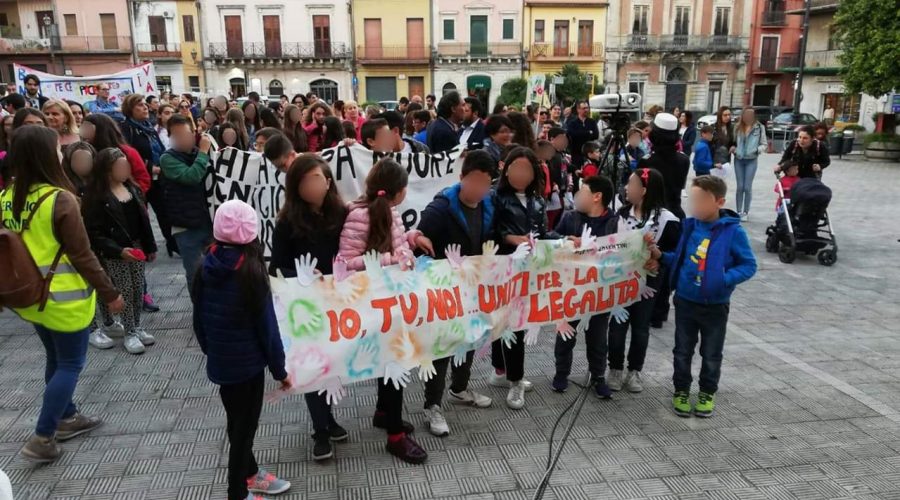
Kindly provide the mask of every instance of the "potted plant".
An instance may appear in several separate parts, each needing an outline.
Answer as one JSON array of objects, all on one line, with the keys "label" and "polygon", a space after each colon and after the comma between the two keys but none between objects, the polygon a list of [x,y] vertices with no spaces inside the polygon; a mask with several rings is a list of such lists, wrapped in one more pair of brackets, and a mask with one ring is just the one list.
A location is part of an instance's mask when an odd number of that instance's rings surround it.
[{"label": "potted plant", "polygon": [[874,133],[867,136],[865,142],[865,155],[867,159],[888,160],[900,160],[900,136],[895,134],[881,133]]}]

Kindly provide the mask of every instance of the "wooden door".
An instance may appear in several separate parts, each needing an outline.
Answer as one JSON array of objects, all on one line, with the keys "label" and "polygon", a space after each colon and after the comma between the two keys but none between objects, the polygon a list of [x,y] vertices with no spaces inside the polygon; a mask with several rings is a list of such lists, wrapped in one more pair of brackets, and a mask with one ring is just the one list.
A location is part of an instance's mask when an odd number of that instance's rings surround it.
[{"label": "wooden door", "polygon": [[381,59],[383,54],[382,47],[382,33],[381,18],[364,20],[365,43],[365,57],[368,59]]},{"label": "wooden door", "polygon": [[243,51],[242,28],[241,16],[224,16],[225,33],[228,57],[235,58],[239,58],[243,57]]},{"label": "wooden door", "polygon": [[158,51],[162,52],[166,51],[167,38],[166,31],[165,18],[161,16],[149,16],[148,21],[150,36],[151,51]]},{"label": "wooden door", "polygon": [[326,15],[314,15],[313,18],[314,40],[314,49],[316,57],[324,58],[331,57],[330,26],[330,16]]},{"label": "wooden door", "polygon": [[425,50],[426,52],[424,33],[424,20],[421,18],[407,18],[407,57],[410,59],[420,59],[425,58]]},{"label": "wooden door", "polygon": [[486,55],[488,50],[487,42],[488,44],[488,20],[487,16],[470,16],[470,53],[473,55]]},{"label": "wooden door", "polygon": [[587,20],[581,20],[578,25],[578,56],[589,57],[593,55],[593,21]]},{"label": "wooden door", "polygon": [[762,42],[759,68],[763,70],[774,71],[777,64],[779,38],[772,36],[762,36]]},{"label": "wooden door", "polygon": [[409,76],[408,79],[409,92],[408,93],[409,96],[414,96],[416,95],[421,96],[425,95],[425,90],[424,77],[420,76]]},{"label": "wooden door", "polygon": [[101,29],[103,40],[103,48],[107,50],[115,50],[119,48],[119,43],[117,33],[115,14],[100,14]]},{"label": "wooden door", "polygon": [[567,57],[569,54],[568,48],[569,40],[569,21],[564,21],[556,20],[554,26],[554,56],[559,57]]},{"label": "wooden door", "polygon": [[282,52],[280,30],[280,17],[276,15],[263,15],[263,24],[265,48],[266,57],[271,58],[281,58]]}]

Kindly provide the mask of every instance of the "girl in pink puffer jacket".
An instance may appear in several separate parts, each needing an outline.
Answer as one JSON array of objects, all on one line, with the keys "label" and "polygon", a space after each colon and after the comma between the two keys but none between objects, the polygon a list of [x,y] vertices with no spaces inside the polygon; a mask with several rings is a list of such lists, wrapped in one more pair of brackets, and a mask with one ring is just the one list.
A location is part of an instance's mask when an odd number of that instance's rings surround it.
[{"label": "girl in pink puffer jacket", "polygon": [[[411,268],[414,264],[413,247],[417,246],[433,256],[432,242],[415,229],[406,233],[396,206],[405,200],[409,173],[393,159],[385,158],[375,164],[367,177],[365,194],[349,206],[350,210],[341,233],[338,258],[347,262],[348,269],[361,270],[365,269],[364,254],[373,250],[380,254],[382,265],[399,264],[405,268]],[[376,410],[373,420],[373,426],[385,429],[388,434],[387,451],[404,461],[415,464],[423,463],[427,458],[427,452],[407,434],[413,432],[413,425],[402,420],[403,388],[397,389],[383,378],[379,378]]]}]

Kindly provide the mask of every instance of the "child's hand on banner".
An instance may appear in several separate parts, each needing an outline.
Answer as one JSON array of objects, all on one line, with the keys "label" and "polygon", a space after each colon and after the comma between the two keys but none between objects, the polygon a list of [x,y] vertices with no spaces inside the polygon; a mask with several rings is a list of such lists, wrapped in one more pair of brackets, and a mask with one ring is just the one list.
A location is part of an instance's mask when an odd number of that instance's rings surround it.
[{"label": "child's hand on banner", "polygon": [[563,340],[567,341],[571,340],[575,337],[576,331],[568,321],[562,321],[556,324],[556,328],[559,335]]},{"label": "child's hand on banner", "polygon": [[656,293],[656,289],[652,288],[653,287],[646,286],[646,282],[642,288],[641,287],[640,295],[643,300],[646,300],[654,297]]},{"label": "child's hand on banner", "polygon": [[511,349],[513,344],[515,344],[517,341],[515,334],[512,330],[507,329],[501,334],[500,339],[507,349]]},{"label": "child's hand on banner", "polygon": [[461,254],[461,245],[457,244],[451,244],[446,248],[445,253],[446,257],[450,264],[453,269],[459,269],[464,259],[464,258]]},{"label": "child's hand on banner", "polygon": [[597,245],[596,243],[597,239],[592,233],[591,228],[587,225],[585,225],[581,236],[578,240],[578,246],[579,250],[591,250],[596,249]]},{"label": "child's hand on banner", "polygon": [[340,282],[345,280],[354,274],[354,272],[349,270],[347,264],[346,260],[340,257],[336,257],[333,262],[333,276],[335,281]]},{"label": "child's hand on banner", "polygon": [[422,360],[420,363],[419,372],[418,372],[420,380],[423,382],[427,382],[433,378],[437,373],[436,369],[433,364],[433,360]]},{"label": "child's hand on banner", "polygon": [[409,382],[409,371],[395,362],[390,362],[385,366],[384,383],[387,384],[391,382],[396,390],[400,390],[401,387],[405,388]]},{"label": "child's hand on banner", "polygon": [[525,333],[525,344],[532,346],[537,344],[541,330],[541,327],[538,325],[531,324],[526,327]]},{"label": "child's hand on banner", "polygon": [[611,317],[620,323],[624,323],[628,321],[630,315],[627,309],[621,306],[614,306],[610,313]]},{"label": "child's hand on banner", "polygon": [[295,263],[295,267],[297,275],[297,279],[301,286],[309,288],[321,274],[316,268],[318,260],[310,254],[305,254],[298,259],[294,259]]},{"label": "child's hand on banner", "polygon": [[332,405],[336,405],[346,394],[345,390],[338,377],[331,377],[323,381],[321,388],[318,392],[319,395],[325,394],[327,404]]},{"label": "child's hand on banner", "polygon": [[493,240],[490,240],[485,242],[482,246],[482,254],[487,257],[492,257],[497,255],[498,248]]},{"label": "child's hand on banner", "polygon": [[523,242],[518,245],[515,250],[510,256],[514,260],[521,260],[525,258],[529,255],[531,251],[531,247],[529,243]]}]

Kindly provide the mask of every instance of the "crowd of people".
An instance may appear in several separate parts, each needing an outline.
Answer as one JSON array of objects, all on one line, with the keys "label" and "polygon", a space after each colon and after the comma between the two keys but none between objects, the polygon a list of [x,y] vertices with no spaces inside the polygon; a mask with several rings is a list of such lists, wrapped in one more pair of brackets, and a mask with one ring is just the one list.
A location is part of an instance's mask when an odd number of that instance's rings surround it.
[{"label": "crowd of people", "polygon": [[[592,117],[588,101],[518,110],[500,104],[488,115],[481,100],[449,92],[438,99],[402,98],[396,110],[364,109],[352,100],[327,103],[308,93],[264,104],[254,92],[240,106],[223,96],[208,98],[201,107],[191,96],[129,94],[121,102],[109,100],[109,86],[100,84],[96,100],[85,105],[17,93],[5,97],[0,140],[0,205],[4,227],[19,233],[39,270],[51,270],[47,295],[40,303],[14,310],[34,325],[47,353],[46,389],[35,432],[21,452],[34,461],[54,461],[61,453],[59,443],[95,429],[102,420],[80,413],[72,397],[89,348],[112,349],[121,337],[124,351],[139,355],[158,340],[142,327],[142,313],[158,311],[144,273],[161,249],[181,259],[194,310],[193,327],[212,382],[218,385],[228,424],[229,453],[228,498],[239,499],[284,492],[291,484],[262,469],[251,451],[263,401],[266,369],[285,391],[299,384],[288,375],[268,277],[297,277],[295,260],[311,254],[321,275],[364,269],[364,254],[377,251],[383,265],[414,266],[416,253],[443,259],[452,244],[465,256],[480,255],[485,242],[495,241],[501,255],[511,254],[534,238],[580,240],[586,226],[596,237],[634,229],[643,232],[651,250],[649,286],[656,291],[628,307],[628,319],[596,315],[582,328],[593,392],[603,400],[618,391],[641,392],[650,331],[668,321],[674,290],[675,336],[672,410],[680,416],[710,417],[714,413],[730,299],[735,287],[753,276],[757,265],[740,220],[748,215],[757,158],[766,148],[766,133],[748,108],[733,127],[728,108],[720,109],[715,126],[696,129],[690,112],[669,113],[653,108],[627,131],[627,144],[611,156],[605,121]],[[356,200],[342,199],[322,150],[353,143],[376,152],[437,153],[463,148],[460,182],[436,194],[414,229],[406,230],[397,209],[407,195],[408,171],[388,156],[376,163],[367,177],[364,193]],[[255,209],[238,200],[227,201],[210,218],[205,183],[214,147],[258,151],[285,173],[285,200],[274,231],[270,261],[264,262]],[[424,412],[431,434],[447,437],[451,428],[443,412],[444,402],[481,408],[493,405],[492,398],[469,387],[474,353],[470,351],[461,365],[451,365],[449,358],[434,361],[436,375],[425,384]],[[424,463],[428,452],[413,438],[413,425],[403,419],[404,389],[380,377],[372,425],[387,432],[386,451],[409,463]],[[492,344],[490,384],[506,389],[505,405],[522,410],[534,383],[525,378],[525,332],[515,332],[515,341]],[[333,443],[349,439],[323,394],[305,394],[313,429],[313,459],[326,460],[334,455]],[[828,166],[827,150],[812,130],[804,129],[782,158],[794,174],[812,177]],[[556,336],[553,391],[567,391],[576,339]],[[726,210],[726,183],[711,172],[731,163],[738,179],[736,210]],[[696,402],[692,402],[691,360],[699,341],[702,361]],[[682,207],[683,189],[689,189],[690,218]],[[687,185],[692,153],[696,177]]]}]

